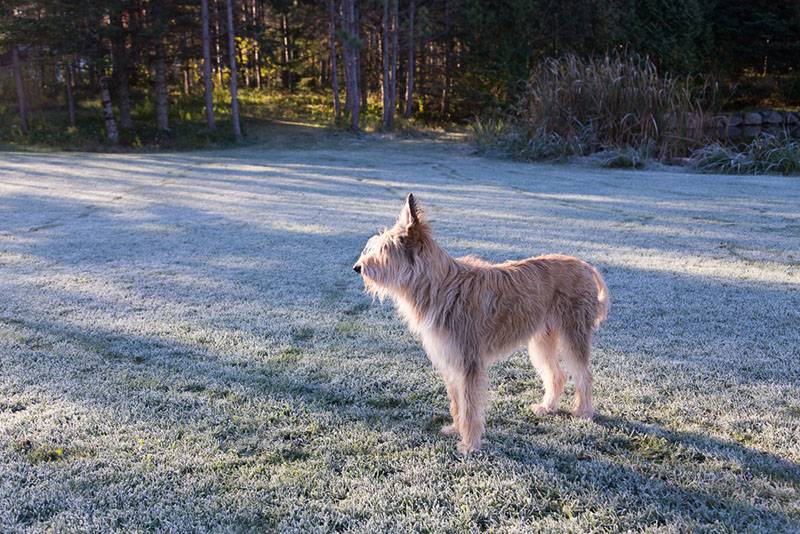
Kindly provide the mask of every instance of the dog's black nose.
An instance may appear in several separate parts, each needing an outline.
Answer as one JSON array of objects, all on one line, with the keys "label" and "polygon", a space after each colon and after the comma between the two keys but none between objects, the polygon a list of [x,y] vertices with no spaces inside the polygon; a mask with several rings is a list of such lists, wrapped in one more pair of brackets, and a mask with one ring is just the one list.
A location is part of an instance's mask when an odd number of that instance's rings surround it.
[{"label": "dog's black nose", "polygon": [[356,264],[353,266],[353,270],[357,273],[360,274],[361,272],[361,266],[360,264]]}]

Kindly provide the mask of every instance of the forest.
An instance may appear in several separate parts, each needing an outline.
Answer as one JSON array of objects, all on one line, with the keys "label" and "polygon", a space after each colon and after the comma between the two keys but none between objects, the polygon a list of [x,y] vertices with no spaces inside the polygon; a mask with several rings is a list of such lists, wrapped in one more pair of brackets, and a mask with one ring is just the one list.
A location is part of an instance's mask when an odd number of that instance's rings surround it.
[{"label": "forest", "polygon": [[704,98],[717,109],[782,108],[800,105],[800,3],[792,0],[572,0],[317,0],[4,0],[0,16],[0,132],[3,141],[68,143],[95,134],[102,145],[168,144],[185,135],[213,141],[242,139],[256,127],[259,121],[317,112],[317,118],[343,128],[388,130],[413,125],[462,124],[474,117],[516,107],[531,72],[544,60],[571,54],[585,59],[621,50],[648,58],[660,71],[715,90]]}]

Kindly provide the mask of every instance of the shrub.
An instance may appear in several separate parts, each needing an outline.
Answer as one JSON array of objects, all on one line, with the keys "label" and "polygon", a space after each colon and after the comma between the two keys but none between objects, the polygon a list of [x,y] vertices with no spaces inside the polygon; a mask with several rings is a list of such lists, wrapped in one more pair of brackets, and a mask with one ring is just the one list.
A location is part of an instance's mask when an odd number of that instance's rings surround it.
[{"label": "shrub", "polygon": [[517,116],[522,133],[530,140],[556,135],[563,139],[582,139],[584,153],[595,152],[601,149],[652,146],[655,156],[663,159],[686,154],[699,143],[702,133],[703,113],[691,80],[660,75],[651,60],[625,51],[596,59],[582,59],[572,55],[543,61],[531,74],[517,111]]},{"label": "shrub", "polygon": [[523,136],[517,136],[519,140],[517,153],[523,158],[535,160],[562,160],[575,155],[581,155],[586,151],[585,132],[580,132],[570,137],[564,137],[557,133],[553,132],[547,132],[529,139],[525,142]]},{"label": "shrub", "polygon": [[717,143],[712,144],[695,151],[692,156],[692,165],[698,171],[708,173],[737,174],[753,174],[780,173],[785,175],[794,174],[800,174],[800,143],[785,132],[779,135],[762,134],[740,149],[733,147],[727,147]]},{"label": "shrub", "polygon": [[603,154],[600,163],[601,167],[612,168],[631,168],[640,169],[645,167],[646,163],[650,156],[650,151],[647,145],[638,148],[630,147],[626,147],[622,149],[612,149]]},{"label": "shrub", "polygon": [[506,155],[507,149],[506,145],[508,136],[512,134],[508,121],[494,116],[488,116],[486,117],[476,117],[469,125],[471,130],[472,138],[477,150],[481,154],[491,154],[500,152]]},{"label": "shrub", "polygon": [[554,132],[547,132],[528,138],[519,127],[518,122],[513,118],[490,117],[488,118],[476,118],[470,125],[473,140],[478,154],[503,156],[522,159],[537,160],[560,160],[576,155],[583,155],[586,151],[588,130],[583,131],[567,139]]}]

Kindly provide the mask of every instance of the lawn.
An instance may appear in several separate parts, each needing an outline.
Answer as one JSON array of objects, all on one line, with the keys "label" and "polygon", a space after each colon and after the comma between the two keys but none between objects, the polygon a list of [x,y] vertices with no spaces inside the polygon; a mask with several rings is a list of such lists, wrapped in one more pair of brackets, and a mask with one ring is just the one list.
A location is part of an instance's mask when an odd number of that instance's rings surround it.
[{"label": "lawn", "polygon": [[[176,153],[0,153],[0,531],[478,531],[800,531],[800,182],[797,178],[696,175],[685,172],[607,170],[580,166],[528,164],[475,157],[461,144],[430,139],[388,140],[292,127],[267,142],[234,149]],[[540,419],[530,409],[542,394],[541,384],[523,352],[493,368],[485,450],[464,460],[456,451],[456,439],[437,433],[448,413],[445,389],[421,349],[390,308],[367,298],[351,266],[369,235],[393,222],[406,191],[416,193],[442,243],[452,254],[477,254],[493,261],[559,251],[585,258],[603,271],[612,296],[611,316],[596,337],[593,358],[597,418],[589,422],[562,414]]]}]

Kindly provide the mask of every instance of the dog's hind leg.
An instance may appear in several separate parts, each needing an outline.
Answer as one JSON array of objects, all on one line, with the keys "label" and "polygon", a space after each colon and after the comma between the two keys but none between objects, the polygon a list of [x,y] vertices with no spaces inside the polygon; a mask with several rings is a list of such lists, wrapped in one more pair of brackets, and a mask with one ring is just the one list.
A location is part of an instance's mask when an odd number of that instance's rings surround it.
[{"label": "dog's hind leg", "polygon": [[441,432],[447,435],[454,435],[459,433],[459,420],[458,397],[458,390],[454,381],[450,376],[443,375],[443,377],[446,387],[450,403],[450,411],[453,423],[442,427]]},{"label": "dog's hind leg", "polygon": [[589,362],[591,339],[591,331],[588,327],[584,329],[579,328],[568,331],[563,335],[564,347],[564,362],[575,384],[575,398],[572,414],[577,417],[591,418],[593,414],[592,397],[592,375],[589,369]]},{"label": "dog's hind leg", "polygon": [[458,451],[465,455],[480,449],[481,437],[484,430],[488,385],[488,379],[486,371],[481,363],[475,362],[469,362],[460,374],[457,384],[458,394],[459,428],[462,440],[458,446]]},{"label": "dog's hind leg", "polygon": [[556,351],[558,338],[556,333],[551,331],[547,333],[539,333],[530,340],[528,347],[530,360],[543,382],[545,393],[540,403],[533,406],[533,411],[538,415],[543,415],[555,412],[558,407],[558,402],[563,391],[565,382],[565,376],[558,362]]}]

